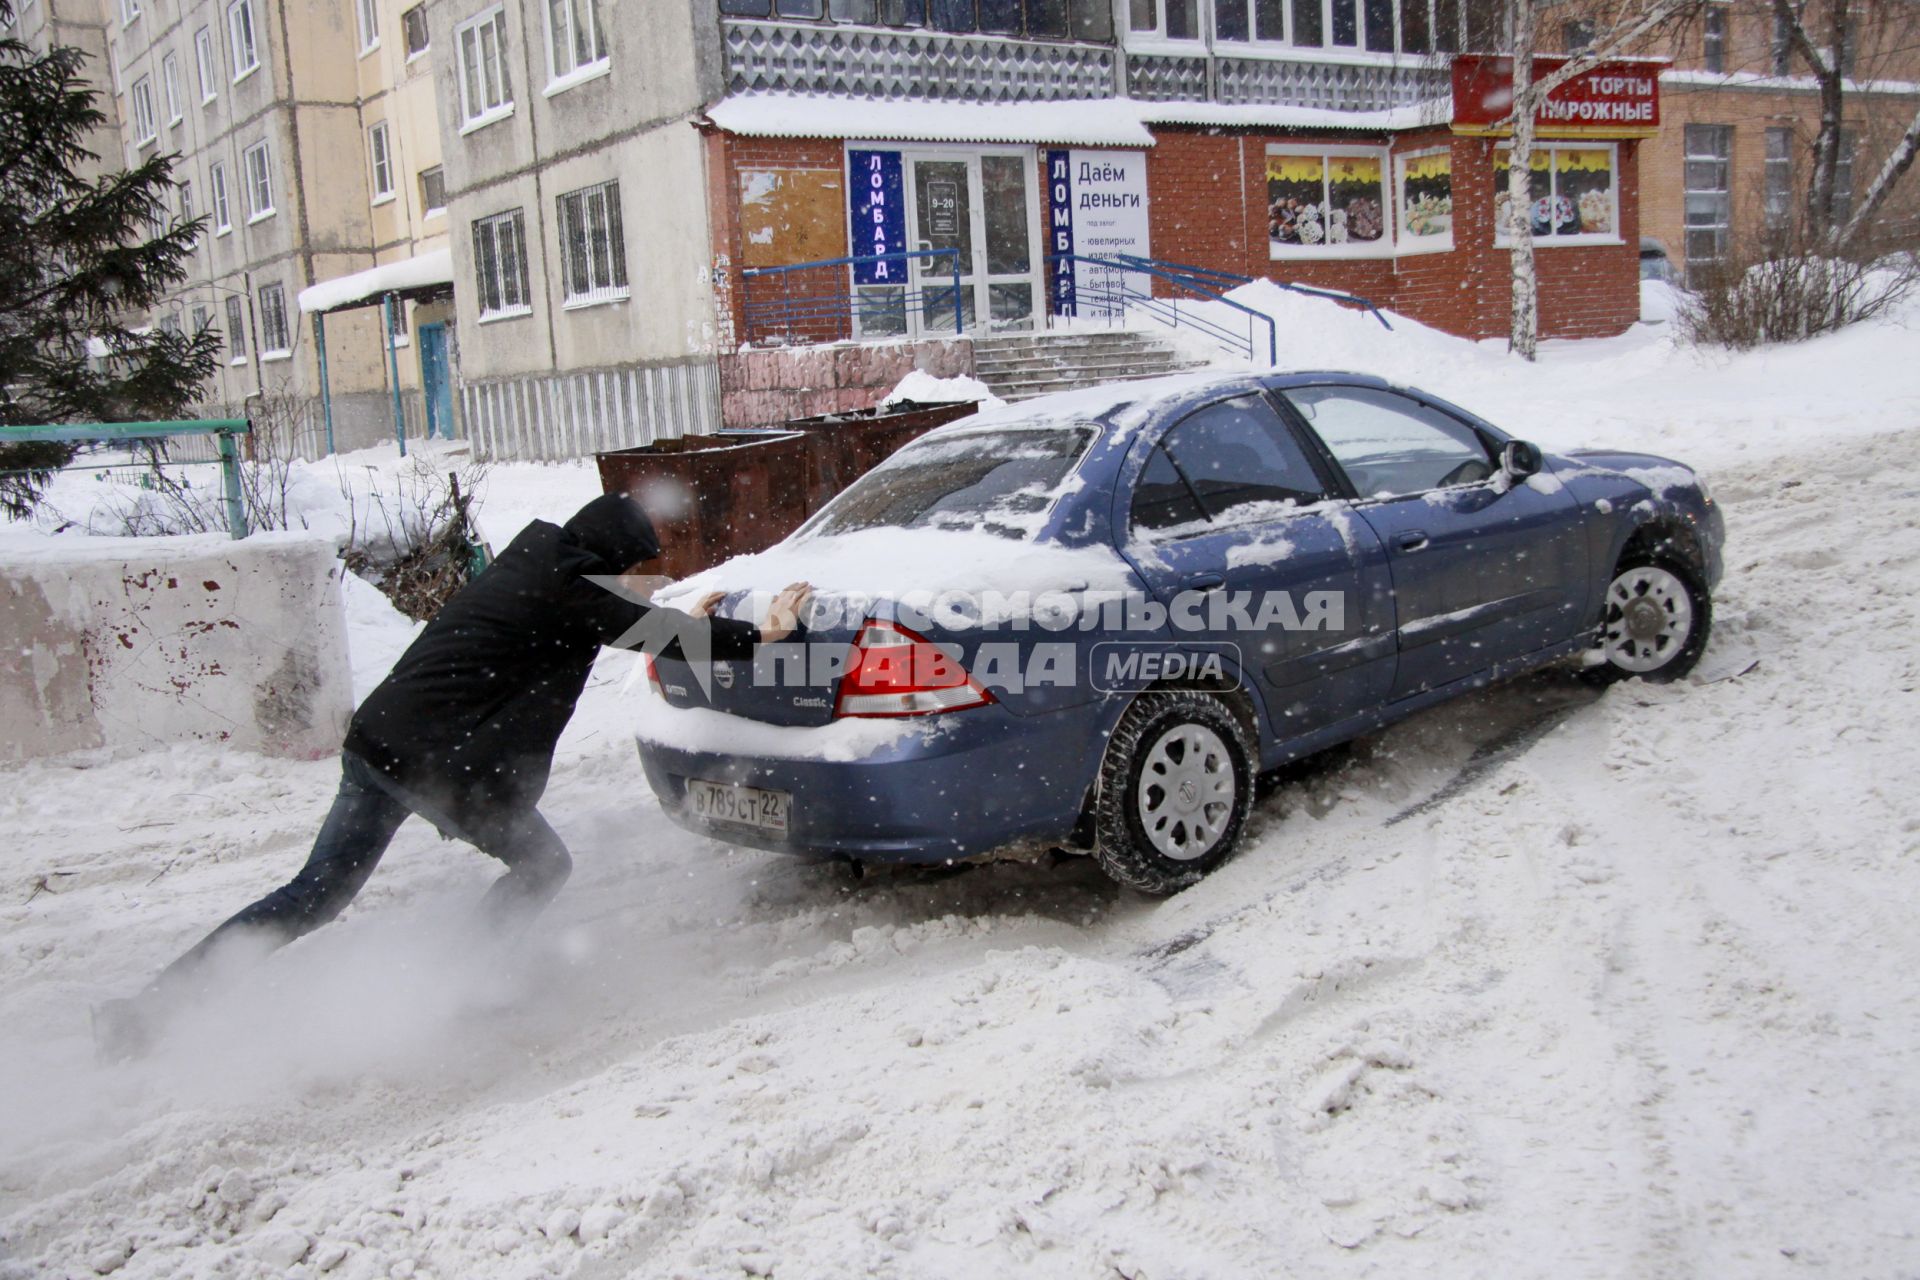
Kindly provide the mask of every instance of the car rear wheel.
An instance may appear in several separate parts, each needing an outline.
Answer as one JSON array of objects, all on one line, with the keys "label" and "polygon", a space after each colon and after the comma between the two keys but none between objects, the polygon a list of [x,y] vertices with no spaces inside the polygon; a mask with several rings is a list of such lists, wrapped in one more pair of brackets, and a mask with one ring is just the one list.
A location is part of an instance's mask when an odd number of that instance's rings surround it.
[{"label": "car rear wheel", "polygon": [[1110,740],[1103,763],[1095,817],[1095,859],[1108,876],[1148,894],[1167,895],[1191,886],[1232,856],[1253,800],[1255,750],[1248,728],[1219,697],[1197,692],[1150,692],[1139,696],[1123,715]]},{"label": "car rear wheel", "polygon": [[1711,624],[1711,600],[1707,589],[1688,565],[1667,556],[1638,556],[1623,560],[1606,592],[1596,645],[1603,660],[1586,668],[1589,677],[1603,684],[1636,677],[1659,684],[1681,678],[1694,668],[1704,651]]}]

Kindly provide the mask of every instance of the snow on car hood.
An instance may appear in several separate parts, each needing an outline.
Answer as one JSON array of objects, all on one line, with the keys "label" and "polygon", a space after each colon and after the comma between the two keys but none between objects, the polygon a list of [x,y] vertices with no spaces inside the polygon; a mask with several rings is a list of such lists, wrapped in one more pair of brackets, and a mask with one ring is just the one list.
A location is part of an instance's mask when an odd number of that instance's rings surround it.
[{"label": "snow on car hood", "polygon": [[1028,542],[980,532],[925,529],[875,528],[838,535],[792,538],[766,551],[738,557],[676,583],[658,594],[663,603],[681,605],[717,589],[729,592],[729,616],[756,616],[766,596],[793,581],[808,581],[829,610],[850,600],[883,599],[914,603],[937,602],[931,613],[944,625],[959,628],[1004,622],[1065,592],[1083,601],[1121,595],[1136,584],[1131,568],[1112,549],[1100,546],[1071,548],[1044,541]]}]

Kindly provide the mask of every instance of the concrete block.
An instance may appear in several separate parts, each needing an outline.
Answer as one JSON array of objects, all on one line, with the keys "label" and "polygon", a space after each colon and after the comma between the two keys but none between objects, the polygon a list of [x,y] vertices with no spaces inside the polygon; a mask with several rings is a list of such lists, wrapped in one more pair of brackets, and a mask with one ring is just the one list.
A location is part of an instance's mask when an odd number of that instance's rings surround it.
[{"label": "concrete block", "polygon": [[354,703],[340,577],[344,572],[333,541],[306,534],[261,534],[237,543],[220,535],[147,539],[47,539],[43,547],[11,539],[0,553],[0,631],[9,641],[0,655],[0,759],[23,759],[98,747],[148,749],[184,741],[208,741],[285,757],[317,758],[337,752]]}]

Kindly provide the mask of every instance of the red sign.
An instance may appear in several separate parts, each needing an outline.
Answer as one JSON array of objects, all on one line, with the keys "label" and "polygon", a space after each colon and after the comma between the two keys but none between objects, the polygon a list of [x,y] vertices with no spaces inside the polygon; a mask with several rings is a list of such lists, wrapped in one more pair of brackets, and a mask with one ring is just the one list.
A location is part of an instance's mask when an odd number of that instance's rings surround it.
[{"label": "red sign", "polygon": [[[1617,59],[1601,63],[1555,89],[1535,115],[1536,129],[1541,136],[1635,137],[1653,134],[1660,125],[1659,74],[1668,62],[1663,59]],[[1456,132],[1508,135],[1511,125],[1495,127],[1512,112],[1512,58],[1507,55],[1456,54],[1452,64],[1453,124]],[[1566,64],[1566,57],[1542,55],[1533,58],[1533,77],[1544,78]]]}]

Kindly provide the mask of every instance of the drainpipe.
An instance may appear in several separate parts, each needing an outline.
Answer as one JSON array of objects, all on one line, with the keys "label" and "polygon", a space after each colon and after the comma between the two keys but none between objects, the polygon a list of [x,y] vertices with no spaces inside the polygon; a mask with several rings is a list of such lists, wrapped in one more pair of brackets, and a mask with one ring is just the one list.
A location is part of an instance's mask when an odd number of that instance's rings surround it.
[{"label": "drainpipe", "polygon": [[406,448],[403,411],[397,371],[397,356],[392,338],[394,317],[395,295],[390,292],[383,295],[382,308],[384,323],[383,340],[387,348],[390,384],[396,439],[401,457],[406,457]]}]

